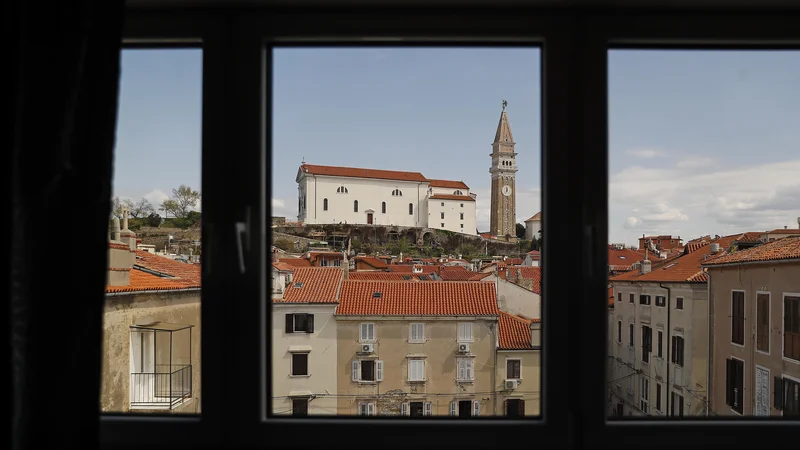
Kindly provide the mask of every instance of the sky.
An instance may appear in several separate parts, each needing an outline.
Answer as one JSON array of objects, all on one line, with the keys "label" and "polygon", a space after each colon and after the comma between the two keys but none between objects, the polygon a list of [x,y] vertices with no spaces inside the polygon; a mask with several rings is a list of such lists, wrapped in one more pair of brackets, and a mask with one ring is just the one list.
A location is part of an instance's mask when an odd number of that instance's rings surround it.
[{"label": "sky", "polygon": [[[800,56],[799,51],[720,51],[612,50],[609,56],[609,141],[610,199],[609,242],[635,244],[642,234],[672,234],[687,240],[700,236],[796,227],[800,211]],[[428,178],[463,180],[477,196],[478,229],[488,229],[491,145],[505,98],[517,152],[517,219],[520,223],[540,210],[540,51],[532,48],[288,48],[274,50],[273,102],[272,216],[296,217],[296,172],[303,159],[306,163],[422,172]],[[125,50],[123,57],[114,185],[116,195],[160,203],[178,184],[200,185],[201,52],[197,50]]]}]

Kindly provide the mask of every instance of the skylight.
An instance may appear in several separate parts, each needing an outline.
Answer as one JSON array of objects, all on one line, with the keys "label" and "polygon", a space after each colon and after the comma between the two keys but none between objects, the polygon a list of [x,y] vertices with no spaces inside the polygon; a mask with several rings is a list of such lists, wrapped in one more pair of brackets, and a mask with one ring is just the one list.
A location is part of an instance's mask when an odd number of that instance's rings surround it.
[{"label": "skylight", "polygon": [[674,263],[670,264],[665,267],[664,266],[664,270],[665,270],[676,265],[678,263]]},{"label": "skylight", "polygon": [[372,296],[374,298],[380,298],[382,297],[382,293],[380,292],[374,292]]},{"label": "skylight", "polygon": [[294,287],[297,288],[302,288],[303,286],[303,282],[298,282],[294,284]]}]

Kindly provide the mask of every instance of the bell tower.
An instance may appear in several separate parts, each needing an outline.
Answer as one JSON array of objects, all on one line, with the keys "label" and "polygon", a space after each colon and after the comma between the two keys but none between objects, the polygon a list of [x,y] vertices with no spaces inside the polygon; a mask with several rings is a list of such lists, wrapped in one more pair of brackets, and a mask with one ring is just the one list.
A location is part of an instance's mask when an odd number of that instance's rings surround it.
[{"label": "bell tower", "polygon": [[515,145],[506,111],[507,101],[503,100],[501,114],[492,146],[490,175],[491,173],[491,193],[490,234],[494,234],[500,239],[505,239],[507,235],[511,241],[516,241],[516,194],[515,175],[517,171]]}]

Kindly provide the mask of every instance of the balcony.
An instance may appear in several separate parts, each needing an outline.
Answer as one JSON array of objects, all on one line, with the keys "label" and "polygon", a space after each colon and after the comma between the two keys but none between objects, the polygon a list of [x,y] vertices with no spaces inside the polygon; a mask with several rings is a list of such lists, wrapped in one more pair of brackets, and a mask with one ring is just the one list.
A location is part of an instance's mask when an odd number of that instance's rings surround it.
[{"label": "balcony", "polygon": [[131,342],[130,365],[130,410],[171,410],[192,399],[192,325],[166,323],[145,319],[144,323],[130,326]]}]

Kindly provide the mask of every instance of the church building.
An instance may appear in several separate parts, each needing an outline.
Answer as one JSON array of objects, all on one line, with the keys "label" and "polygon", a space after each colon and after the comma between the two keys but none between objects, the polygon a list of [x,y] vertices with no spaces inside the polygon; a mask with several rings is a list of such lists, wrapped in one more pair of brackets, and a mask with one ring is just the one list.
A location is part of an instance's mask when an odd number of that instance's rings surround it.
[{"label": "church building", "polygon": [[516,240],[516,194],[515,175],[518,170],[516,162],[515,144],[506,112],[507,102],[503,99],[503,107],[492,147],[490,172],[491,176],[491,189],[490,234],[496,235],[498,239]]},{"label": "church building", "polygon": [[296,179],[298,186],[298,221],[308,224],[358,224],[430,228],[442,229],[476,236],[476,196],[463,181],[430,179],[417,172],[409,172],[330,166],[314,165],[303,162],[298,171]]}]

